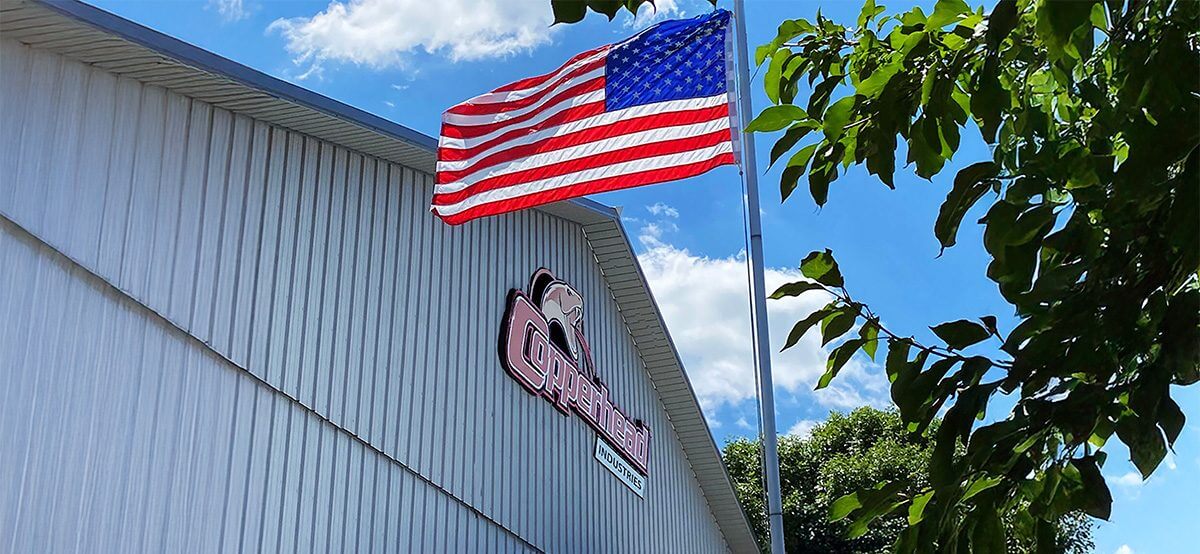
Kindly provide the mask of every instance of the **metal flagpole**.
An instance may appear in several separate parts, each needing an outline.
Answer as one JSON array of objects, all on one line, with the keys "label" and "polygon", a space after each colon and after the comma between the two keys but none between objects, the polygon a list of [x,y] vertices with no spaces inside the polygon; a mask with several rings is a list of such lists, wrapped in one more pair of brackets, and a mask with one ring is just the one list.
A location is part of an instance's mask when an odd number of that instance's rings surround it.
[{"label": "metal flagpole", "polygon": [[[742,131],[742,173],[745,185],[749,240],[748,260],[751,276],[751,313],[755,363],[758,371],[758,388],[761,428],[763,443],[765,483],[772,554],[785,554],[783,526],[771,359],[771,348],[769,343],[761,225],[756,159],[753,134]],[[750,93],[750,78],[744,4],[743,0],[734,0],[734,20],[736,32],[738,99],[738,110],[745,125],[752,113]]]}]

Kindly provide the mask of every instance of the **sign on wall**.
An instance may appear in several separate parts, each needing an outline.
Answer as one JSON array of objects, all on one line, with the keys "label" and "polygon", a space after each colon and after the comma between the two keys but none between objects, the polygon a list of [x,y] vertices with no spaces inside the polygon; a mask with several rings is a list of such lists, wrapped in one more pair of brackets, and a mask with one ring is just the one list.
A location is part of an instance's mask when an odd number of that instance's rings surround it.
[{"label": "sign on wall", "polygon": [[[609,389],[595,373],[595,367],[584,331],[584,304],[579,292],[543,267],[533,274],[527,291],[513,289],[509,292],[507,309],[501,325],[499,355],[503,366],[529,393],[541,396],[566,416],[575,413],[597,432],[600,440],[597,445],[596,458],[640,496],[648,470],[651,430],[640,420],[632,419],[610,400]],[[618,455],[622,460],[601,459],[603,449]],[[622,467],[627,472],[630,467],[636,472],[633,476],[618,474]]]}]

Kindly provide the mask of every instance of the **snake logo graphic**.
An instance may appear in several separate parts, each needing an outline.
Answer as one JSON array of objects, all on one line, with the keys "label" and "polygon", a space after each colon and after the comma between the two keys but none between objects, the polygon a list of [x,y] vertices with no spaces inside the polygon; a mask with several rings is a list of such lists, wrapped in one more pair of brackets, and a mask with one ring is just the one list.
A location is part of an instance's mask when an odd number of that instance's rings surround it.
[{"label": "snake logo graphic", "polygon": [[570,284],[556,278],[548,269],[541,268],[532,275],[529,288],[531,301],[540,309],[550,326],[550,341],[571,357],[589,379],[595,377],[591,364],[591,354],[589,345],[584,334],[584,306],[582,297]]}]

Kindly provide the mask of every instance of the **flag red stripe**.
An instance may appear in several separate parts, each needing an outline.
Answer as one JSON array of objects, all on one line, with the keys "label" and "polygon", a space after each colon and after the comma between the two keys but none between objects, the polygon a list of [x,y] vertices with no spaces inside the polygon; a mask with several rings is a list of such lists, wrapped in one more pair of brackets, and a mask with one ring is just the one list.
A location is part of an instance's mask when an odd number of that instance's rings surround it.
[{"label": "flag red stripe", "polygon": [[699,175],[721,165],[736,163],[732,153],[723,153],[710,159],[690,164],[650,170],[638,173],[594,180],[567,187],[540,192],[502,201],[485,204],[451,215],[439,216],[448,224],[457,225],[477,218],[494,215],[586,195],[665,182]]},{"label": "flag red stripe", "polygon": [[[492,123],[480,125],[463,125],[444,122],[442,129],[443,135],[455,138],[471,138],[484,135],[503,128],[510,127],[533,118],[543,110],[586,93],[605,89],[605,80],[602,76],[575,85],[554,96],[537,110]],[[603,102],[597,103],[602,113],[604,106]]]},{"label": "flag red stripe", "polygon": [[484,179],[456,192],[433,195],[433,204],[442,205],[455,204],[473,195],[496,189],[606,166],[616,163],[685,152],[715,145],[730,140],[730,129],[722,129],[710,133],[679,139],[643,144],[636,147],[570,159],[559,163]]},{"label": "flag red stripe", "polygon": [[601,47],[584,52],[573,57],[553,71],[540,75],[523,79],[494,89],[492,92],[508,92],[530,88],[537,86],[545,82],[551,78],[563,68],[581,59],[585,58],[610,47],[607,45]]},{"label": "flag red stripe", "polygon": [[551,85],[535,93],[521,99],[504,102],[496,102],[475,104],[469,101],[452,107],[446,113],[462,115],[478,115],[502,113],[519,109],[535,104],[543,98],[557,91],[560,86],[580,76],[605,65],[605,59],[602,57],[598,59],[583,65],[563,75]]},{"label": "flag red stripe", "polygon": [[[516,128],[505,132],[470,149],[460,151],[472,153],[483,151],[496,145],[513,139],[517,137],[543,129],[552,127],[591,117],[605,113],[605,103],[601,101],[581,105],[569,108],[551,116],[545,120],[532,126]],[[443,124],[442,135],[457,138],[472,138],[456,136],[451,133],[447,133],[447,126]]]},{"label": "flag red stripe", "polygon": [[[488,167],[536,154],[544,153],[618,136],[664,127],[692,124],[728,117],[728,105],[720,105],[706,108],[661,114],[655,114],[618,121],[613,124],[585,129],[573,133],[552,137],[533,143],[514,146],[484,157],[468,167],[460,170],[442,171],[437,172],[437,184],[453,182]],[[439,153],[439,161],[456,161],[469,158],[470,153],[478,148],[467,150],[440,148]]]}]

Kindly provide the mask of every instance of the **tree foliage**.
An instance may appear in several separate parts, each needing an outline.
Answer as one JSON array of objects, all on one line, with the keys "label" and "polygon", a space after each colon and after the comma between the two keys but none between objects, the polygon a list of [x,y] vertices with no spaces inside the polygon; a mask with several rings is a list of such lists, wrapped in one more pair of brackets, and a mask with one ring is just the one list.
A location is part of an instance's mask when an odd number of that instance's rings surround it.
[{"label": "tree foliage", "polygon": [[[899,151],[919,177],[937,176],[959,148],[961,128],[974,124],[992,147],[993,158],[972,163],[957,173],[932,229],[944,248],[953,246],[965,213],[986,199],[983,245],[992,258],[987,272],[1020,321],[1005,337],[993,316],[947,322],[930,328],[944,345],[925,345],[887,330],[869,307],[850,298],[831,252],[815,252],[803,261],[802,273],[834,294],[835,300],[794,328],[789,344],[820,322],[824,341],[836,344],[818,388],[827,385],[858,349],[874,357],[878,341],[887,342],[886,367],[892,398],[909,430],[923,433],[943,408],[946,415],[935,436],[928,485],[914,494],[907,478],[849,496],[837,514],[860,526],[894,513],[909,513],[910,527],[899,536],[898,551],[909,552],[934,544],[945,550],[1002,551],[1009,534],[1049,541],[1055,519],[1076,510],[1107,519],[1112,500],[1101,471],[1106,455],[1101,448],[1113,433],[1129,447],[1134,465],[1149,477],[1184,427],[1184,415],[1169,393],[1172,385],[1192,385],[1200,378],[1200,296],[1196,276],[1200,263],[1200,63],[1198,3],[1142,0],[1128,2],[1000,0],[988,15],[957,0],[939,0],[930,15],[918,8],[895,16],[868,0],[853,28],[824,19],[784,21],[775,40],[756,51],[773,105],[748,126],[786,129],[771,155],[774,160],[795,149],[782,174],[781,193],[785,200],[805,175],[814,202],[825,204],[830,186],[848,167],[860,164],[891,187]],[[998,393],[1016,395],[1016,405],[1006,418],[979,425]],[[988,339],[997,339],[1002,356],[994,359],[964,352]],[[1002,512],[1025,505],[1012,529],[999,524]],[[855,327],[861,330],[847,340],[832,336]],[[812,85],[803,107],[796,104],[807,82]]]},{"label": "tree foliage", "polygon": [[[1051,549],[1055,520],[1078,509],[1101,519],[1109,517],[1112,499],[1101,471],[1112,434],[1129,447],[1132,461],[1145,477],[1154,472],[1184,427],[1184,415],[1171,396],[1171,387],[1194,385],[1200,378],[1200,40],[1200,3],[1169,0],[999,0],[989,12],[957,0],[938,0],[929,15],[919,8],[896,14],[869,0],[852,26],[822,18],[783,20],[776,38],[755,51],[771,103],[746,128],[755,132],[782,132],[770,152],[770,164],[781,163],[780,196],[786,202],[803,179],[815,204],[826,204],[831,186],[854,165],[894,188],[897,154],[921,178],[937,177],[959,149],[963,128],[976,127],[991,149],[991,159],[973,160],[952,178],[932,231],[943,248],[953,247],[966,214],[980,205],[984,247],[991,259],[986,273],[1012,307],[1019,324],[1003,334],[994,315],[943,323],[930,328],[943,344],[926,344],[885,328],[868,306],[851,298],[831,251],[813,252],[800,268],[812,282],[787,284],[774,296],[797,295],[815,283],[834,295],[833,302],[795,325],[784,348],[818,326],[824,343],[835,345],[818,388],[828,385],[857,351],[876,357],[881,341],[893,400],[908,431],[929,433],[940,410],[946,411],[934,437],[927,484],[902,476],[847,496],[832,516],[848,520],[854,533],[868,533],[874,522],[906,513],[909,526],[897,538],[896,550],[1001,551],[1014,534]],[[643,2],[586,1],[585,5],[610,15]],[[1002,394],[1016,403],[1005,417],[987,412]],[[1000,356],[975,355],[982,342],[995,340]],[[575,3],[572,22],[585,14],[578,2],[551,0],[555,8]],[[1018,514],[1013,526],[1002,525],[1004,513]]]},{"label": "tree foliage", "polygon": [[[929,484],[929,467],[937,421],[923,434],[910,434],[898,414],[865,407],[844,415],[834,412],[807,437],[783,435],[779,444],[785,539],[788,552],[817,554],[873,552],[886,552],[908,524],[908,513],[895,512],[882,517],[857,537],[849,538],[850,521],[831,522],[827,515],[841,496],[899,479],[909,479],[904,494],[917,495]],[[729,441],[722,451],[742,505],[762,545],[768,544],[761,474],[760,443],[746,439]],[[1074,513],[1055,521],[1055,552],[1083,553],[1091,550],[1091,523],[1085,515]],[[1012,541],[1008,546],[1009,552],[1031,552],[1031,544]],[[1010,527],[1015,524],[1016,514],[1005,513],[1003,523]]]}]

